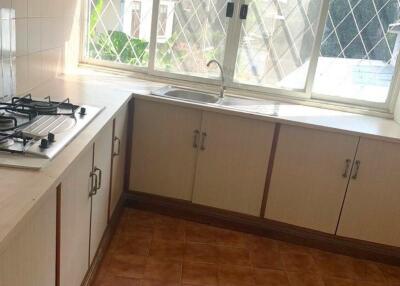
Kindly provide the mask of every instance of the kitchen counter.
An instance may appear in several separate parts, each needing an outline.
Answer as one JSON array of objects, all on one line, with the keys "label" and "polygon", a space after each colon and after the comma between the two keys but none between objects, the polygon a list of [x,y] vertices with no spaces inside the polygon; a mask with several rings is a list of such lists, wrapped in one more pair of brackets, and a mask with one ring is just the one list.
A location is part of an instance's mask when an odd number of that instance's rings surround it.
[{"label": "kitchen counter", "polygon": [[52,161],[44,168],[38,171],[0,167],[0,181],[2,182],[0,192],[0,252],[20,229],[24,226],[25,219],[34,211],[40,201],[56,188],[71,165],[93,141],[95,136],[114,115],[131,97],[149,100],[166,102],[205,110],[236,114],[242,116],[294,125],[309,127],[362,136],[400,143],[400,125],[393,120],[349,113],[259,99],[238,99],[232,98],[229,105],[222,106],[187,102],[170,98],[154,96],[150,95],[152,90],[165,86],[166,84],[130,78],[126,76],[94,72],[81,68],[77,74],[65,76],[32,91],[32,96],[40,98],[50,95],[53,100],[62,100],[69,97],[74,104],[85,104],[105,107],[101,114]]}]

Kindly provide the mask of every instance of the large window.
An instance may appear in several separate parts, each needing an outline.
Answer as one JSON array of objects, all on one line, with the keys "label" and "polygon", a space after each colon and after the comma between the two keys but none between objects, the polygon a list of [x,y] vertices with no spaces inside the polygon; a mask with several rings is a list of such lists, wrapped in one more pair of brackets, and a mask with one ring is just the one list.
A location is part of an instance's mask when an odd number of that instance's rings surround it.
[{"label": "large window", "polygon": [[[217,82],[220,72],[214,65],[207,69],[206,63],[213,58],[223,63],[227,85],[248,90],[265,91],[269,94],[331,101],[386,109],[390,107],[392,96],[398,93],[399,64],[398,57],[400,46],[400,0],[88,0],[87,29],[84,56],[84,61],[142,71],[156,75],[202,82]],[[227,6],[235,8],[232,13]]]}]

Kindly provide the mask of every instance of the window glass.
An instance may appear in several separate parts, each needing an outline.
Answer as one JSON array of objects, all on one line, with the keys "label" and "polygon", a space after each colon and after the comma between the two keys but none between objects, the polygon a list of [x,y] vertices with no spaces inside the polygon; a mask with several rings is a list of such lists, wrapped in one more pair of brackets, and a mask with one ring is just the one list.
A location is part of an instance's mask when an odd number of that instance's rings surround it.
[{"label": "window glass", "polygon": [[304,89],[316,33],[319,19],[321,0],[250,0],[249,5],[247,19],[242,21],[240,40],[235,72],[235,80],[242,83],[293,89]]},{"label": "window glass", "polygon": [[224,54],[228,23],[228,18],[225,17],[227,0],[161,0],[158,18],[158,27],[157,44],[155,62],[155,67],[157,70],[188,75],[192,75],[204,77],[217,76],[219,72],[214,65],[209,68],[205,66],[210,59],[218,59],[222,64]]},{"label": "window glass", "polygon": [[386,101],[393,76],[396,62],[400,47],[400,13],[398,0],[331,0],[319,57],[316,76],[314,82],[314,93],[338,97],[382,103]]},{"label": "window glass", "polygon": [[152,0],[89,0],[88,23],[88,29],[86,45],[86,57],[97,60],[102,60],[111,61],[117,63],[128,64],[136,66],[147,66],[149,55],[149,44],[151,29]]}]

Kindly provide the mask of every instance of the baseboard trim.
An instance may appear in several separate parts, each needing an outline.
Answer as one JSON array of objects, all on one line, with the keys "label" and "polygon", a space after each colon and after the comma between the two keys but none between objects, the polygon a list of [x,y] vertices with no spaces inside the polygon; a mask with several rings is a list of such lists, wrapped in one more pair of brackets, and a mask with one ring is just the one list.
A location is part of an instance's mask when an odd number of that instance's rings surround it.
[{"label": "baseboard trim", "polygon": [[109,223],[104,233],[98,249],[96,253],[92,263],[88,270],[84,279],[81,286],[88,286],[92,285],[96,278],[97,273],[106,252],[110,244],[112,238],[116,230],[117,225],[122,213],[125,203],[126,199],[126,195],[123,193],[118,203],[112,216],[109,221]]},{"label": "baseboard trim", "polygon": [[262,218],[250,216],[199,205],[187,201],[168,198],[133,191],[125,192],[126,201],[125,206],[138,209],[147,210],[170,216],[176,217],[216,226],[264,236],[274,239],[288,242],[332,252],[375,261],[396,265],[400,265],[400,249],[396,247],[387,246],[354,239],[345,238],[286,224],[277,222]]}]

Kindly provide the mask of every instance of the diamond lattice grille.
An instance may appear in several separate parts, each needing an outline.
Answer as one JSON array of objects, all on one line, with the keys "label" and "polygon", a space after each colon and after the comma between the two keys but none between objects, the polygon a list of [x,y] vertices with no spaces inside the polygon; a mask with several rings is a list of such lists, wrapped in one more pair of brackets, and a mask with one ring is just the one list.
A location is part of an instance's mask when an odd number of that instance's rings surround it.
[{"label": "diamond lattice grille", "polygon": [[192,74],[204,76],[217,74],[217,70],[209,70],[206,66],[207,61],[214,58],[222,62],[224,53],[228,22],[225,16],[226,0],[172,0],[168,1],[161,1],[158,25],[157,49],[155,67],[160,70],[178,73]]},{"label": "diamond lattice grille", "polygon": [[89,17],[87,41],[87,57],[97,60],[105,60],[125,64],[129,64],[137,66],[147,66],[149,53],[149,44],[151,20],[151,1],[139,1],[127,0],[123,1],[117,0],[89,0]]},{"label": "diamond lattice grille", "polygon": [[247,20],[242,23],[241,39],[236,67],[235,79],[241,82],[263,85],[282,86],[296,88],[304,88],[305,80],[307,74],[308,64],[315,38],[321,1],[317,0],[252,0],[249,4],[249,14]]}]

